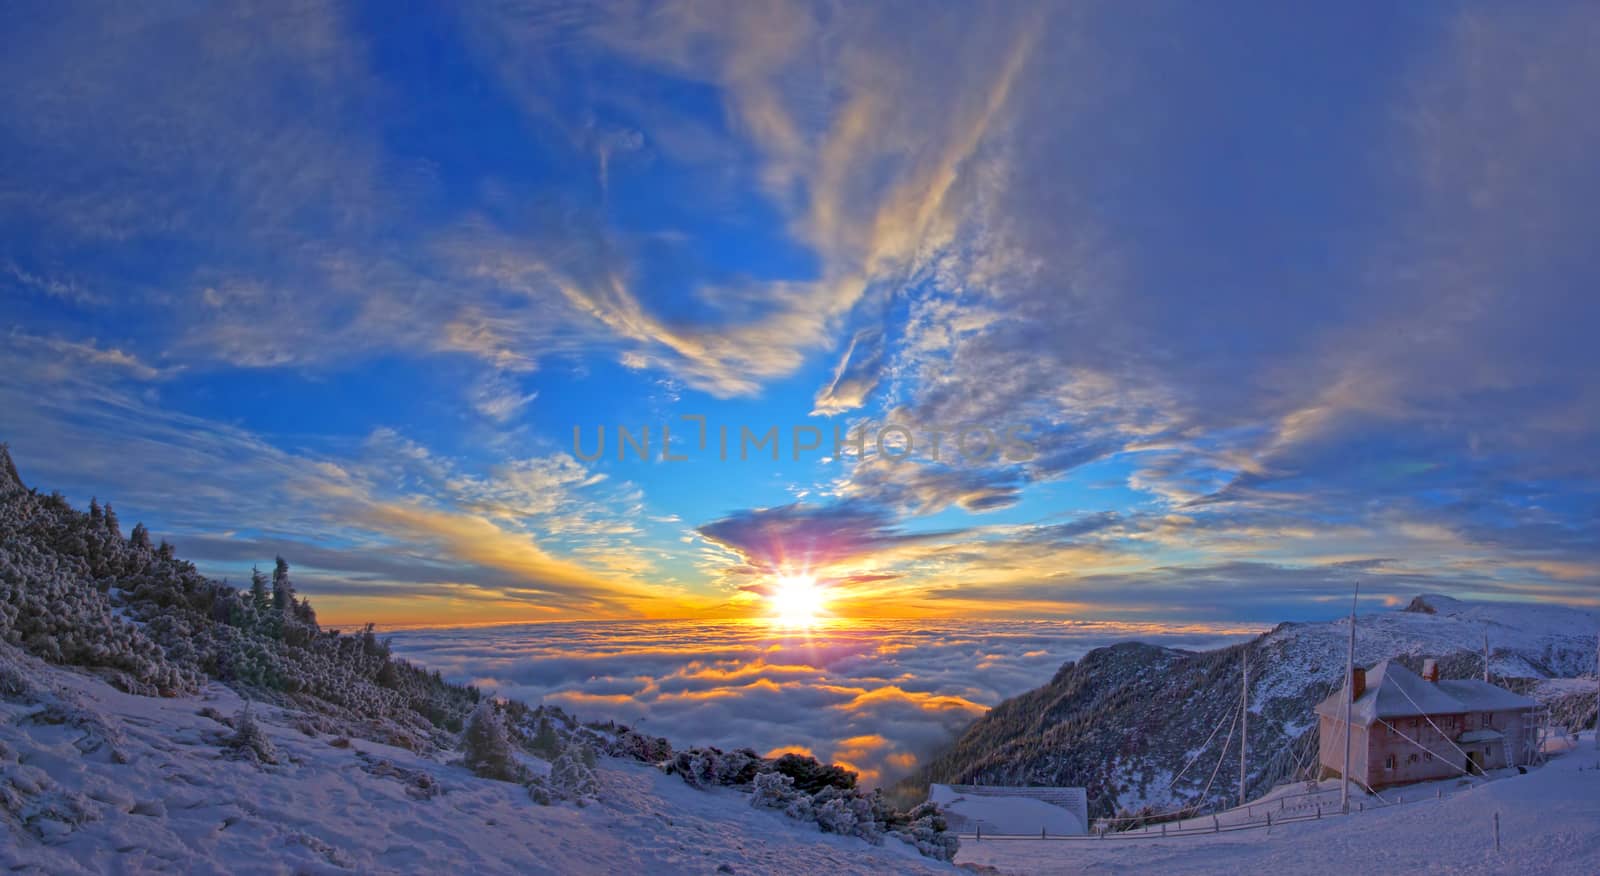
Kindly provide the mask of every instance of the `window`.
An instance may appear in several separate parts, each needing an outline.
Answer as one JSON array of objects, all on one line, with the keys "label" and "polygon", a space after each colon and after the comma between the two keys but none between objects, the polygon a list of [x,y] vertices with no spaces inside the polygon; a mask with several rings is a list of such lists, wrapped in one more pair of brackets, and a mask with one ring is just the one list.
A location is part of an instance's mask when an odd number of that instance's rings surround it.
[{"label": "window", "polygon": [[1425,753],[1425,760],[1428,762],[1432,762],[1434,758],[1433,757],[1432,753]]},{"label": "window", "polygon": [[1492,727],[1492,714],[1488,713],[1481,714],[1481,727],[1487,729]]},{"label": "window", "polygon": [[1419,755],[1414,753],[1408,756],[1408,764],[1415,764],[1419,762]]},{"label": "window", "polygon": [[1384,762],[1384,769],[1387,771],[1391,771],[1395,769],[1396,765],[1396,756],[1391,754],[1392,755],[1387,756]]}]

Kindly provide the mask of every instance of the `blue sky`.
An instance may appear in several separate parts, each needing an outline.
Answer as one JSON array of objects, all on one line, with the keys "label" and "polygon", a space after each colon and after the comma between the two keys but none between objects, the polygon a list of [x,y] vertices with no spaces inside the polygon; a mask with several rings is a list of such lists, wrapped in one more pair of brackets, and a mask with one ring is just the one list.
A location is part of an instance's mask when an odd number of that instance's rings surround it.
[{"label": "blue sky", "polygon": [[[0,65],[0,430],[30,482],[83,503],[96,494],[170,539],[208,571],[237,580],[281,552],[327,617],[399,623],[759,614],[778,576],[816,575],[838,614],[1112,617],[1143,621],[1260,621],[1327,615],[1353,580],[1387,601],[1429,590],[1492,598],[1594,603],[1600,596],[1600,413],[1596,225],[1600,16],[1591,4],[1128,4],[491,3],[459,8],[301,2],[290,4],[12,5]],[[833,429],[911,429],[912,457],[833,455]],[[1028,459],[954,457],[954,431],[1026,428]],[[737,459],[738,429],[779,429],[779,458]],[[653,430],[654,459],[616,458],[616,426]],[[707,422],[711,449],[661,461],[660,428],[689,443]],[[607,456],[581,459],[572,438],[611,430]],[[794,457],[795,427],[817,428],[821,447]],[[734,431],[734,459],[716,458],[718,427]]]}]

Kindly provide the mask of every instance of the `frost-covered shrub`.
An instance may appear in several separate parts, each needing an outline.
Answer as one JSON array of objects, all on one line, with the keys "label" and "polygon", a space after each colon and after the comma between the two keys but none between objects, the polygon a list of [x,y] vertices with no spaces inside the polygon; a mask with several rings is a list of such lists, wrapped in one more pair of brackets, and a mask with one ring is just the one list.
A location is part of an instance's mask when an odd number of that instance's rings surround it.
[{"label": "frost-covered shrub", "polygon": [[500,709],[493,700],[485,700],[472,714],[464,733],[462,743],[465,765],[478,776],[503,781],[520,781],[523,777],[523,768],[514,758],[511,744]]},{"label": "frost-covered shrub", "polygon": [[825,787],[813,795],[799,789],[791,775],[776,771],[757,773],[752,783],[751,805],[756,808],[777,810],[794,819],[815,824],[825,832],[857,837],[879,845],[887,834],[915,846],[921,854],[946,861],[952,860],[960,843],[934,804],[924,804],[908,813],[895,812],[877,791],[868,793],[856,788]]},{"label": "frost-covered shrub", "polygon": [[764,760],[751,749],[743,749],[728,753],[715,748],[696,748],[678,752],[666,763],[665,771],[671,774],[678,774],[690,785],[697,788],[704,788],[726,785],[743,785],[752,781],[763,766]]},{"label": "frost-covered shrub", "polygon": [[568,745],[553,763],[549,776],[534,776],[527,783],[530,799],[541,805],[550,805],[563,801],[571,801],[580,806],[585,806],[599,798],[601,787],[598,775],[595,769],[595,756],[593,750],[584,745]]},{"label": "frost-covered shrub", "polygon": [[949,830],[948,824],[935,803],[927,802],[912,809],[904,816],[908,823],[892,828],[893,835],[916,848],[924,856],[944,861],[953,861],[959,849],[959,839],[955,833]]},{"label": "frost-covered shrub", "polygon": [[630,729],[622,729],[607,748],[612,756],[646,763],[657,764],[665,762],[674,756],[674,751],[669,741],[663,737],[651,737]]},{"label": "frost-covered shrub", "polygon": [[828,787],[812,797],[814,818],[823,831],[849,836],[857,836],[875,844],[881,843],[883,830],[879,818],[882,814],[874,802],[876,795],[865,794],[855,789],[841,789],[834,787]]},{"label": "frost-covered shrub", "polygon": [[228,738],[226,748],[228,756],[235,758],[270,764],[278,764],[278,754],[275,746],[255,718],[252,704],[248,702],[242,712],[234,720],[234,733]]},{"label": "frost-covered shrub", "polygon": [[763,772],[756,776],[752,784],[753,791],[751,802],[752,807],[778,810],[796,820],[811,822],[815,820],[815,812],[811,795],[795,790],[793,779],[786,775],[776,772]]},{"label": "frost-covered shrub", "polygon": [[0,698],[30,701],[36,698],[37,693],[36,686],[22,666],[19,653],[10,645],[0,641]]},{"label": "frost-covered shrub", "polygon": [[364,771],[374,776],[394,779],[402,784],[408,796],[420,800],[426,800],[443,793],[443,789],[428,772],[398,766],[388,759],[378,758],[363,752],[358,752],[357,757],[361,763]]},{"label": "frost-covered shrub", "polygon": [[549,782],[551,788],[563,798],[584,805],[598,798],[600,791],[600,784],[596,769],[596,754],[586,745],[577,744],[566,747],[552,764]]},{"label": "frost-covered shrub", "polygon": [[806,793],[815,794],[828,787],[847,789],[856,788],[857,774],[835,764],[822,764],[813,757],[790,753],[779,757],[773,765],[776,770],[793,778],[796,788]]}]

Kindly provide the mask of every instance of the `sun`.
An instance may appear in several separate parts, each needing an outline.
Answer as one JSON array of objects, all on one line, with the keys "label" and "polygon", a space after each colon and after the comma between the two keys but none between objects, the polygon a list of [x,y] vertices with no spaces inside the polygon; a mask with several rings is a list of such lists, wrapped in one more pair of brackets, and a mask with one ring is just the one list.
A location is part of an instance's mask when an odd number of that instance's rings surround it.
[{"label": "sun", "polygon": [[814,577],[807,575],[779,576],[769,598],[776,620],[784,626],[795,627],[807,627],[814,623],[823,612],[823,589],[818,587]]}]

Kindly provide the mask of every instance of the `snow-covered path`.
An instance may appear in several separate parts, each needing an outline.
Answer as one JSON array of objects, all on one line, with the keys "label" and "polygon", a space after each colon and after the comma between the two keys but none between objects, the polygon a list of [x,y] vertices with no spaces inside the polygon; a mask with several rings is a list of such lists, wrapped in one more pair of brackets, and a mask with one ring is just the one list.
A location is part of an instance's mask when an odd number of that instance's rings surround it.
[{"label": "snow-covered path", "polygon": [[281,764],[262,766],[221,757],[217,737],[226,727],[197,713],[207,705],[230,717],[244,705],[230,689],[211,684],[201,698],[153,699],[122,694],[93,678],[33,663],[28,678],[55,691],[39,702],[0,697],[0,868],[22,872],[71,873],[179,872],[218,873],[426,872],[447,873],[790,873],[862,874],[955,872],[893,839],[878,848],[858,839],[824,834],[773,811],[751,809],[747,796],[726,788],[700,792],[646,765],[602,760],[603,800],[589,807],[535,805],[520,785],[491,781],[404,750],[357,739],[348,749],[292,728],[290,713],[257,706],[258,719],[278,749]]},{"label": "snow-covered path", "polygon": [[[1242,873],[1318,873],[1389,872],[1453,874],[1516,874],[1561,876],[1600,873],[1600,754],[1587,734],[1576,749],[1527,774],[1510,776],[1447,796],[1343,817],[1207,836],[1094,840],[991,840],[978,843],[964,840],[957,862],[987,865],[1007,874],[1096,873],[1136,872],[1230,876]],[[1494,815],[1500,818],[1501,851],[1494,850]]]}]

